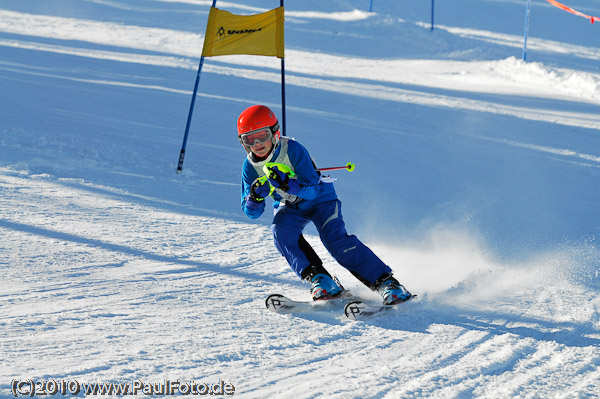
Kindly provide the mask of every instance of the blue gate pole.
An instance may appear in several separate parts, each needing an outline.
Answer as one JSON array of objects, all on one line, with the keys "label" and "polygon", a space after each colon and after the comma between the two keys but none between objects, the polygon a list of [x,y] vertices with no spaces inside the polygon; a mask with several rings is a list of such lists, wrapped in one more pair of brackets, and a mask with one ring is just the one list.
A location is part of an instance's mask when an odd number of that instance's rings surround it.
[{"label": "blue gate pole", "polygon": [[523,61],[526,61],[526,50],[528,34],[530,17],[530,10],[531,0],[527,0],[527,5],[525,18],[524,35],[523,56]]},{"label": "blue gate pole", "polygon": [[[194,107],[199,84],[201,72],[205,57],[201,56],[198,69],[196,78],[192,97],[189,111],[186,126],[185,132],[179,158],[178,165],[176,172],[177,174],[181,174],[184,160],[186,147],[192,118],[193,111]],[[213,0],[212,8],[214,8],[217,0]]]},{"label": "blue gate pole", "polygon": [[[281,125],[282,132],[281,134],[285,137],[287,132],[286,127],[286,119],[285,86],[285,69],[284,58],[281,58],[281,71],[282,93],[282,127]],[[280,0],[280,4],[283,8],[284,5],[284,0]]]},{"label": "blue gate pole", "polygon": [[181,174],[185,155],[186,146],[188,138],[192,117],[194,107],[200,78],[201,71],[204,61],[204,56],[201,57],[197,74],[194,88],[191,102],[187,120],[185,132],[181,149],[178,164],[177,170],[177,174]]},{"label": "blue gate pole", "polygon": [[434,29],[434,0],[432,0],[431,5],[431,29],[429,30],[433,31]]},{"label": "blue gate pole", "polygon": [[370,0],[369,12],[372,12],[373,8],[373,0]]},{"label": "blue gate pole", "polygon": [[281,61],[281,70],[282,92],[282,127],[281,125],[282,131],[281,135],[286,136],[286,113],[285,92],[285,75],[284,58],[282,58]]}]

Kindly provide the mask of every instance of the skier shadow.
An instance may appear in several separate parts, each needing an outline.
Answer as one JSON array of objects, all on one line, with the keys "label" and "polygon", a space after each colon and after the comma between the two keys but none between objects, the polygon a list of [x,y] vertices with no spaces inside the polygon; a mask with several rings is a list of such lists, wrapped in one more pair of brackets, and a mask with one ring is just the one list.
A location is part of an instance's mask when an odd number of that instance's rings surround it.
[{"label": "skier shadow", "polygon": [[482,331],[494,336],[509,334],[522,338],[530,338],[540,341],[554,342],[570,347],[584,347],[595,346],[600,347],[600,329],[595,328],[592,320],[585,322],[560,322],[496,311],[479,310],[443,304],[425,303],[413,303],[407,304],[384,315],[365,320],[364,323],[386,329],[427,334],[433,334],[432,325],[443,325],[449,328],[458,327],[473,331]]}]

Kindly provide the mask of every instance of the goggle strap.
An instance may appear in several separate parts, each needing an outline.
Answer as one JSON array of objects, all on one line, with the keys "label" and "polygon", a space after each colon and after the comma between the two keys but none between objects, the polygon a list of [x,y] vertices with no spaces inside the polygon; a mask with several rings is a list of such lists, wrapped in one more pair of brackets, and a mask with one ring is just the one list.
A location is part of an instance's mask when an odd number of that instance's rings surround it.
[{"label": "goggle strap", "polygon": [[276,123],[272,126],[271,127],[271,131],[273,135],[279,130],[279,123],[277,120]]}]

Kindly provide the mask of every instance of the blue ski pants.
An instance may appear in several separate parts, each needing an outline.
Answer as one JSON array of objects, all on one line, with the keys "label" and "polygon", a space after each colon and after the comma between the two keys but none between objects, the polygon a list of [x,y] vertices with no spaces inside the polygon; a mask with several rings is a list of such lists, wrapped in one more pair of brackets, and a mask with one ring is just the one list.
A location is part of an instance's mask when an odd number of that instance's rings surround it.
[{"label": "blue ski pants", "polygon": [[325,247],[337,262],[361,280],[372,284],[383,275],[391,273],[391,268],[384,263],[365,245],[356,236],[347,234],[341,211],[341,203],[338,199],[321,203],[310,209],[299,209],[292,207],[280,207],[274,217],[271,228],[274,236],[275,245],[297,275],[301,276],[304,269],[310,266],[310,262],[298,243],[303,230],[311,220],[315,225]]}]

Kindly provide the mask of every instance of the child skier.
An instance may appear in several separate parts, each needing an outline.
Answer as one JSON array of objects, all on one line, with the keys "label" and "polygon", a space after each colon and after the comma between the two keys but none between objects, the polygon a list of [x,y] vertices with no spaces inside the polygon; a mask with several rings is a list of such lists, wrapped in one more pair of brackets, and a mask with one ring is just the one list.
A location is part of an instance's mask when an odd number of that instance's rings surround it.
[{"label": "child skier", "polygon": [[270,195],[274,201],[275,214],[271,226],[276,247],[299,277],[303,280],[311,283],[312,300],[326,299],[337,296],[343,291],[323,266],[322,261],[303,237],[302,231],[309,222],[313,221],[325,247],[338,262],[372,290],[380,293],[386,306],[407,300],[412,296],[392,275],[392,270],[355,236],[347,234],[341,211],[341,204],[334,189],[333,183],[322,181],[320,174],[306,149],[295,140],[280,136],[279,124],[275,115],[267,106],[255,105],[244,110],[240,115],[237,122],[238,139],[248,153],[242,169],[242,209],[252,220],[261,216],[265,208],[265,197]]}]

